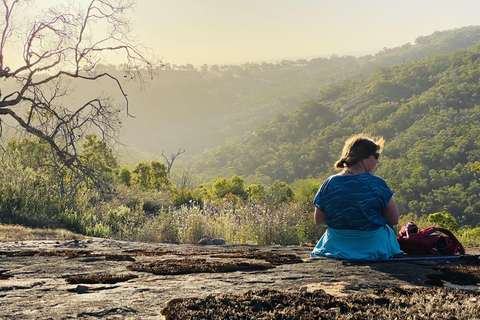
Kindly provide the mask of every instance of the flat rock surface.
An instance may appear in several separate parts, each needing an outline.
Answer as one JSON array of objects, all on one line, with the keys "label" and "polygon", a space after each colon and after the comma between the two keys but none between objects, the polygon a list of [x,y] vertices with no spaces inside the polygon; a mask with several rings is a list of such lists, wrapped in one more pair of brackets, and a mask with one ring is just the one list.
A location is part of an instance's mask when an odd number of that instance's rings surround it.
[{"label": "flat rock surface", "polygon": [[[243,294],[250,290],[270,289],[300,292],[322,289],[334,296],[346,295],[356,292],[371,294],[374,289],[384,289],[389,287],[447,285],[446,279],[437,278],[444,266],[478,265],[478,260],[466,259],[425,260],[360,263],[352,263],[324,258],[309,258],[311,248],[296,246],[269,246],[235,245],[208,246],[125,242],[94,238],[81,240],[63,241],[44,241],[0,242],[0,319],[164,319],[160,312],[167,302],[173,299],[194,297],[203,298],[213,294]],[[463,284],[466,289],[479,292],[478,283]],[[469,248],[466,254],[480,254],[480,248]]]}]

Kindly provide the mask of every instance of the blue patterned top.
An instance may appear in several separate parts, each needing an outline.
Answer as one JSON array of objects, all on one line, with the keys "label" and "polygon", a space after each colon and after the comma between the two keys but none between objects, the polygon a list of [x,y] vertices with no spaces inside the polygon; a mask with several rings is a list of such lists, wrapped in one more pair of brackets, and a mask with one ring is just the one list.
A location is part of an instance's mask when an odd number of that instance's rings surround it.
[{"label": "blue patterned top", "polygon": [[314,200],[314,205],[326,214],[326,225],[331,228],[338,229],[367,230],[374,230],[387,224],[387,220],[381,213],[387,208],[387,204],[392,197],[393,193],[384,180],[369,173],[363,173],[363,174],[347,176],[341,175],[334,175],[328,178],[321,186]]}]

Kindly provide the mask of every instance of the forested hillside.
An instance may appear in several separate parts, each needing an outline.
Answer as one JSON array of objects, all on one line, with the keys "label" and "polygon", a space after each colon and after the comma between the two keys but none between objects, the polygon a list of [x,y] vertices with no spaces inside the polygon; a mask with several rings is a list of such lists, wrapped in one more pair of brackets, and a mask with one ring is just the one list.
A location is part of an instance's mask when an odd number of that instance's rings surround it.
[{"label": "forested hillside", "polygon": [[[145,151],[158,154],[174,152],[183,147],[186,151],[185,156],[198,155],[209,149],[213,149],[229,138],[242,135],[247,131],[251,131],[280,113],[293,110],[310,98],[317,98],[321,92],[333,84],[337,84],[346,79],[356,79],[360,77],[369,77],[377,67],[408,63],[436,53],[452,52],[456,49],[469,47],[480,40],[480,27],[467,27],[459,29],[435,33],[431,35],[417,38],[414,44],[407,44],[394,48],[386,48],[377,54],[358,58],[351,56],[332,56],[328,58],[300,59],[295,61],[285,60],[274,63],[246,63],[242,65],[206,65],[196,68],[191,65],[176,66],[167,63],[152,79],[147,78],[142,92],[138,83],[120,75],[124,81],[130,102],[130,113],[136,117],[124,120],[125,134],[121,141]],[[84,88],[78,87],[78,94],[82,94]]]},{"label": "forested hillside", "polygon": [[[142,83],[123,74],[122,66],[104,65],[97,66],[98,73],[107,71],[121,80],[129,99],[129,113],[135,117],[123,119],[122,124],[125,131],[120,141],[141,150],[159,155],[164,151],[168,154],[182,148],[187,150],[183,158],[202,154],[207,149],[213,149],[229,138],[240,136],[259,127],[263,123],[282,113],[297,109],[307,99],[316,98],[325,90],[331,86],[337,86],[345,79],[369,78],[377,67],[382,66],[400,65],[426,57],[433,54],[451,52],[460,48],[467,48],[480,41],[480,27],[474,26],[447,31],[437,32],[431,35],[418,37],[413,44],[408,43],[395,48],[385,48],[376,54],[360,57],[332,55],[328,58],[285,60],[276,62],[248,63],[240,65],[205,65],[197,67],[188,64],[179,66],[166,63],[153,77],[147,76]],[[114,83],[107,81],[78,84],[74,92],[70,92],[65,104],[90,94],[115,91]],[[117,97],[120,102],[123,97]],[[138,162],[144,158],[138,157]]]},{"label": "forested hillside", "polygon": [[[480,43],[480,27],[469,27],[418,38],[415,44],[384,50],[376,55],[361,58],[337,57],[232,66],[203,66],[198,70],[191,66],[166,65],[155,77],[145,79],[143,92],[136,79],[122,74],[121,66],[100,66],[98,72],[106,71],[120,78],[128,95],[130,113],[137,117],[124,120],[125,136],[132,144],[126,148],[112,149],[99,136],[87,135],[78,148],[84,171],[92,179],[86,179],[65,167],[58,169],[55,155],[45,141],[26,137],[4,138],[0,154],[0,223],[21,224],[29,226],[66,228],[88,235],[126,240],[196,243],[205,235],[224,238],[228,243],[293,244],[317,241],[324,230],[313,223],[311,202],[322,180],[336,171],[332,168],[346,137],[361,132],[383,136],[388,140],[375,174],[385,179],[393,190],[403,219],[414,219],[423,227],[434,223],[454,230],[476,247],[480,240],[480,124]],[[64,102],[71,103],[84,94],[100,94],[111,89],[108,82],[94,82],[68,93]],[[181,156],[169,174],[173,160],[167,156],[178,151]],[[191,162],[188,156],[201,153],[206,147],[211,149]]]},{"label": "forested hillside", "polygon": [[476,224],[480,222],[480,190],[479,177],[480,143],[478,139],[480,132],[480,45],[468,49],[457,50],[453,53],[432,56],[415,62],[377,68],[371,77],[344,81],[332,85],[317,98],[305,101],[294,111],[280,115],[241,138],[232,139],[218,148],[205,154],[196,164],[196,169],[209,175],[224,176],[235,174],[266,183],[276,180],[291,182],[309,177],[320,178],[330,174],[346,137],[361,132],[383,136],[388,140],[376,174],[385,178],[395,192],[402,213],[426,214],[444,210],[450,213],[463,223]]}]

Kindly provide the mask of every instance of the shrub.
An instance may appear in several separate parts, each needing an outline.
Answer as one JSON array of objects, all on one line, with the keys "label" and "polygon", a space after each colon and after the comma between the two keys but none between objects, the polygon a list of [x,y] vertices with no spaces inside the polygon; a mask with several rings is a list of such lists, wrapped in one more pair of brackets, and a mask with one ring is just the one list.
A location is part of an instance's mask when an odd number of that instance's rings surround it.
[{"label": "shrub", "polygon": [[131,181],[132,175],[129,169],[125,168],[123,168],[120,170],[119,177],[120,182],[129,187],[131,186]]},{"label": "shrub", "polygon": [[449,213],[443,212],[435,212],[437,213],[433,213],[428,216],[427,221],[433,225],[443,227],[452,230],[457,230],[458,226],[456,219],[451,215]]},{"label": "shrub", "polygon": [[195,200],[193,194],[191,190],[187,188],[182,188],[184,189],[175,189],[173,194],[173,198],[172,201],[175,206],[179,206],[193,202]]},{"label": "shrub", "polygon": [[304,179],[306,180],[301,180],[296,183],[296,187],[294,191],[295,196],[294,198],[296,202],[303,204],[307,204],[312,205],[315,196],[320,186],[320,182],[315,179]]},{"label": "shrub", "polygon": [[5,156],[1,162],[2,166],[2,170],[0,170],[0,221],[4,223],[19,224],[32,227],[59,227],[57,222],[59,212],[66,209],[67,203],[67,199],[63,197],[59,187],[51,178],[47,171],[40,169],[36,170],[30,167],[25,167],[9,158]]},{"label": "shrub", "polygon": [[247,195],[249,201],[256,204],[263,203],[266,201],[266,191],[264,185],[260,183],[256,184],[253,184],[246,187],[246,191]]},{"label": "shrub", "polygon": [[467,228],[463,228],[458,231],[458,238],[461,243],[466,247],[476,247],[480,246],[480,227],[478,227],[471,229]]},{"label": "shrub", "polygon": [[269,188],[267,194],[267,198],[269,202],[277,206],[281,205],[282,203],[289,202],[293,200],[294,193],[290,186],[285,182],[276,180]]}]

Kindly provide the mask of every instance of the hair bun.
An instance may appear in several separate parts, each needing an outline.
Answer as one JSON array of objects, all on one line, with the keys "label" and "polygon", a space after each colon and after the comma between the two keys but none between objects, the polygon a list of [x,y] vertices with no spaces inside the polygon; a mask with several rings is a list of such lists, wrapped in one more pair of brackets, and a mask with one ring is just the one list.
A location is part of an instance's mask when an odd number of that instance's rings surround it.
[{"label": "hair bun", "polygon": [[346,160],[342,158],[343,159],[338,160],[335,165],[336,168],[344,168],[346,164]]}]

